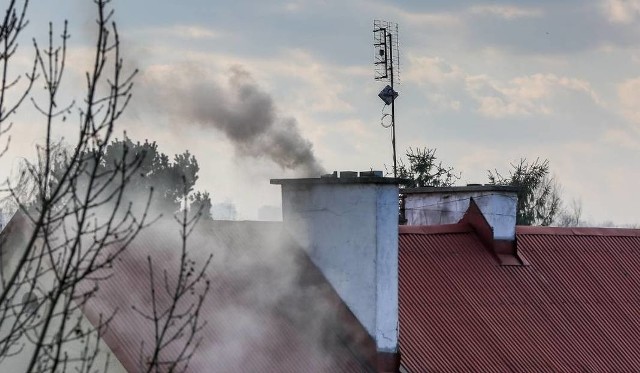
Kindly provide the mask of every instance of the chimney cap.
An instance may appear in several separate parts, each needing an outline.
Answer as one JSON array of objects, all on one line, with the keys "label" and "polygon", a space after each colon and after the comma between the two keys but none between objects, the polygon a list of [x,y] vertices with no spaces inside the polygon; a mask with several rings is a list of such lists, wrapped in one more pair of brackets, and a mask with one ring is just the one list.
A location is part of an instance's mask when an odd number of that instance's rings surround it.
[{"label": "chimney cap", "polygon": [[397,184],[405,184],[410,181],[406,179],[374,176],[363,176],[359,177],[343,177],[307,178],[285,179],[271,179],[269,184],[276,185],[300,185],[323,184]]},{"label": "chimney cap", "polygon": [[466,186],[435,187],[406,188],[401,190],[401,194],[442,193],[454,193],[477,192],[510,192],[517,193],[520,189],[514,186],[498,185],[468,185]]},{"label": "chimney cap", "polygon": [[383,177],[383,172],[378,170],[370,170],[368,171],[360,171],[359,174],[360,177]]},{"label": "chimney cap", "polygon": [[358,172],[354,171],[340,171],[340,178],[353,178],[358,177]]}]

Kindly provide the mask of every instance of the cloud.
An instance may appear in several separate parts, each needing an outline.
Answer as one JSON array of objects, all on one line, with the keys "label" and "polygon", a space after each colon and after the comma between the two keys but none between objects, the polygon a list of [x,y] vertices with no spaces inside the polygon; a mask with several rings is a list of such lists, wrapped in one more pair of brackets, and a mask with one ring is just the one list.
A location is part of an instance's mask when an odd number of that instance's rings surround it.
[{"label": "cloud", "polygon": [[[281,75],[291,78],[295,78],[304,83],[310,88],[305,93],[305,97],[300,97],[300,104],[315,112],[348,112],[353,110],[349,100],[342,96],[345,90],[345,86],[333,71],[342,70],[344,67],[331,66],[331,63],[324,63],[315,56],[307,51],[299,49],[286,51],[283,57],[277,59],[263,62],[264,68]],[[359,75],[359,70],[347,69],[341,73],[349,75],[355,73]],[[371,74],[369,69],[366,69],[366,74]]]},{"label": "cloud", "polygon": [[396,20],[400,23],[415,27],[426,28],[446,28],[459,27],[464,25],[464,18],[461,13],[446,11],[424,11],[410,10],[406,7],[398,5],[391,5],[387,2],[374,1],[368,0],[360,0],[360,7],[369,11],[374,8],[377,14],[383,14],[390,19]]},{"label": "cloud", "polygon": [[617,90],[618,98],[622,113],[628,120],[637,124],[640,124],[640,77],[637,78],[629,79],[618,85]]},{"label": "cloud", "polygon": [[452,13],[444,12],[433,13],[429,12],[420,12],[416,13],[412,12],[398,10],[397,15],[403,20],[412,25],[422,26],[441,27],[449,28],[456,27],[463,25],[463,18]]},{"label": "cloud", "polygon": [[[425,44],[425,47],[436,48],[441,51],[451,46],[461,49],[481,50],[489,46],[514,54],[533,55],[566,55],[595,50],[607,45],[627,47],[637,45],[639,34],[636,20],[640,19],[640,0],[599,0],[595,3],[576,0],[562,0],[564,1],[524,2],[483,2],[479,4],[470,1],[452,2],[439,1],[406,3],[391,5],[374,3],[378,14],[384,14],[393,19],[397,19],[403,29],[419,30],[420,34],[429,36],[413,41]],[[405,40],[414,37],[405,35]],[[368,1],[363,7],[370,6]]]},{"label": "cloud", "polygon": [[428,93],[427,96],[430,106],[434,111],[460,111],[462,103],[458,100],[453,99],[447,95],[440,93]]},{"label": "cloud", "polygon": [[176,38],[190,40],[206,40],[219,39],[225,34],[218,30],[194,24],[180,24],[164,27],[154,27],[139,29],[135,32],[144,36],[150,36],[162,38]]},{"label": "cloud", "polygon": [[196,39],[214,39],[220,37],[221,35],[220,33],[210,29],[203,27],[195,25],[178,25],[171,28],[171,32],[177,35],[185,38]]},{"label": "cloud", "polygon": [[614,146],[618,146],[632,150],[636,151],[640,150],[640,136],[634,136],[627,131],[619,129],[611,129],[606,131],[603,137],[604,141]]},{"label": "cloud", "polygon": [[539,17],[543,15],[543,11],[541,9],[527,8],[509,5],[478,5],[476,6],[472,6],[469,10],[470,13],[476,15],[489,15],[511,20],[511,19],[526,18]]},{"label": "cloud", "polygon": [[407,70],[405,74],[405,80],[414,82],[428,90],[425,94],[429,104],[429,109],[435,111],[459,111],[462,105],[460,95],[463,91],[463,84],[466,74],[459,66],[449,64],[442,58],[437,56],[433,57],[429,56],[417,56],[409,54],[407,60],[409,61]]},{"label": "cloud", "polygon": [[455,65],[448,64],[443,58],[437,56],[433,57],[427,56],[417,56],[410,54],[408,56],[409,64],[409,68],[405,74],[409,81],[415,81],[419,84],[425,84],[442,86],[460,79],[464,77],[465,75],[461,68]]},{"label": "cloud", "polygon": [[303,4],[299,1],[290,1],[292,2],[287,2],[283,7],[283,8],[286,12],[295,13],[301,11],[303,7]]},{"label": "cloud", "polygon": [[299,11],[302,7],[302,4],[299,2],[287,2],[283,7],[284,10],[288,12],[295,12]]},{"label": "cloud", "polygon": [[640,0],[604,0],[603,5],[605,13],[610,21],[614,23],[625,24],[630,24],[636,20],[640,15]]},{"label": "cloud", "polygon": [[466,77],[467,90],[479,103],[479,112],[486,116],[494,118],[501,118],[509,116],[517,116],[537,114],[551,114],[555,103],[553,99],[562,91],[585,94],[596,103],[600,102],[599,98],[588,82],[580,79],[557,76],[553,74],[546,74],[539,73],[531,75],[517,77],[505,82],[496,81],[484,75]]},{"label": "cloud", "polygon": [[[494,4],[476,5],[457,4],[443,9],[436,7],[430,11],[411,9],[407,6],[399,6],[377,3],[376,6],[381,14],[391,14],[393,18],[397,18],[402,23],[406,22],[412,25],[423,27],[457,27],[464,26],[473,16],[491,16],[510,20],[521,18],[534,18],[544,16],[543,10],[539,8],[517,6],[513,5],[498,5]],[[372,6],[368,1],[365,6]]]},{"label": "cloud", "polygon": [[580,79],[555,75],[550,73],[536,73],[512,78],[507,80],[498,77],[485,74],[474,74],[464,71],[461,67],[449,63],[441,57],[421,56],[410,56],[407,74],[410,80],[429,87],[427,98],[437,109],[456,111],[461,109],[463,99],[467,97],[477,104],[477,111],[484,116],[490,118],[503,118],[513,116],[528,116],[537,114],[548,115],[561,108],[559,101],[560,96],[564,94],[586,96],[590,101],[599,105],[603,105],[599,97],[588,81]]},{"label": "cloud", "polygon": [[238,65],[246,66],[260,80],[267,81],[271,86],[279,88],[285,85],[288,89],[279,93],[275,98],[279,101],[287,100],[282,106],[299,107],[304,107],[305,111],[318,113],[327,112],[350,112],[354,110],[347,97],[345,92],[349,86],[345,82],[349,79],[355,77],[359,78],[372,76],[372,71],[368,67],[337,65],[303,49],[287,49],[275,56],[269,57],[254,58],[229,54],[183,49],[178,46],[172,49],[162,50],[156,52],[174,51],[179,58],[173,59],[172,63],[181,63],[185,61],[204,67],[212,72],[226,71],[229,66]]}]

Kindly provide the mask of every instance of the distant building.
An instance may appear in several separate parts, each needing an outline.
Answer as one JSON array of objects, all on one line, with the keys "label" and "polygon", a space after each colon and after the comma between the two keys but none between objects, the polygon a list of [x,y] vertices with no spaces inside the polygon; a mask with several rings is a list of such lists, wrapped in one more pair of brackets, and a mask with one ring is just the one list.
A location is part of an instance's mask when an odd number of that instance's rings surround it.
[{"label": "distant building", "polygon": [[258,221],[282,221],[282,208],[279,206],[264,205],[259,208],[257,213],[258,215]]},{"label": "distant building", "polygon": [[230,202],[223,202],[221,203],[217,203],[212,205],[211,212],[212,218],[215,220],[237,220],[237,212],[236,208],[234,204]]}]

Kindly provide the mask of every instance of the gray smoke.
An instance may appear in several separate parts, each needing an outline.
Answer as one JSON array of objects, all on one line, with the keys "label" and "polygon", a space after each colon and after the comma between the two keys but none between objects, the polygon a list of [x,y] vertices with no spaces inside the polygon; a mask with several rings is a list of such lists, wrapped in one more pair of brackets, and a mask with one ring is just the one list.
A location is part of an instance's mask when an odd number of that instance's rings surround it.
[{"label": "gray smoke", "polygon": [[165,70],[163,74],[152,72],[145,73],[142,80],[145,99],[156,109],[168,110],[170,114],[190,123],[195,123],[221,131],[232,142],[237,155],[244,157],[267,158],[285,169],[298,170],[305,175],[318,176],[325,172],[314,154],[312,143],[303,137],[294,118],[278,116],[276,105],[271,95],[260,88],[244,68],[237,66],[231,67],[227,86],[222,86],[201,69],[193,66],[181,66]]}]

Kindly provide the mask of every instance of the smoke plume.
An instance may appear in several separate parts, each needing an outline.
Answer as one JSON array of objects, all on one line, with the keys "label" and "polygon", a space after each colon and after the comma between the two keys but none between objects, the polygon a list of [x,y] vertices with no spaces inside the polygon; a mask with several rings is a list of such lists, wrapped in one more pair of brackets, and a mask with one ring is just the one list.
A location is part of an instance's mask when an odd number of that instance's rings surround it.
[{"label": "smoke plume", "polygon": [[297,170],[308,176],[317,176],[325,172],[314,154],[312,143],[303,137],[294,118],[279,116],[273,97],[258,86],[249,72],[240,66],[235,66],[230,69],[227,85],[223,86],[213,79],[203,70],[193,66],[181,67],[172,66],[171,68],[153,69],[145,73],[142,81],[145,99],[155,109],[162,108],[182,121],[216,129],[222,132],[232,143],[237,155],[244,157],[262,158],[266,157],[285,169]]}]

